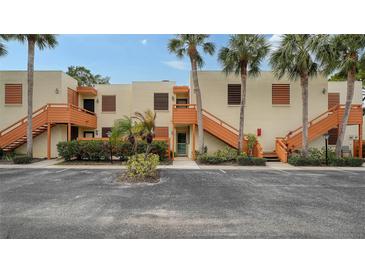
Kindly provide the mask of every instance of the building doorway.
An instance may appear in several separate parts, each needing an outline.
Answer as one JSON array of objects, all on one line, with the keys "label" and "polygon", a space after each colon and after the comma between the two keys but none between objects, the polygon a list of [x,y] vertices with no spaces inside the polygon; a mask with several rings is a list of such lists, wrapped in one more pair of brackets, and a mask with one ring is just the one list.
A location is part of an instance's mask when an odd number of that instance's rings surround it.
[{"label": "building doorway", "polygon": [[185,132],[177,132],[177,156],[187,156],[187,133]]},{"label": "building doorway", "polygon": [[78,136],[78,127],[76,126],[71,126],[71,140],[77,140]]},{"label": "building doorway", "polygon": [[[188,104],[188,98],[178,98],[176,99],[176,103],[177,105],[182,104],[186,104],[184,105]],[[177,108],[187,108],[187,106],[177,106]]]}]

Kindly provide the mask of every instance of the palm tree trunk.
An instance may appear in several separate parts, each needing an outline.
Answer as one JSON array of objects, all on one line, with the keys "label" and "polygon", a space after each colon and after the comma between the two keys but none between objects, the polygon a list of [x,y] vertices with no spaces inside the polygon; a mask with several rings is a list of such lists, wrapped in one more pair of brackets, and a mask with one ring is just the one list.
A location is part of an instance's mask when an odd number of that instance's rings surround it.
[{"label": "palm tree trunk", "polygon": [[308,154],[308,76],[309,75],[305,74],[301,76],[302,99],[302,150],[302,156],[307,158]]},{"label": "palm tree trunk", "polygon": [[204,152],[204,133],[203,124],[202,105],[202,101],[197,72],[197,66],[196,61],[195,59],[191,57],[190,60],[191,60],[192,72],[193,84],[194,92],[196,96],[197,115],[198,133],[198,149],[201,154],[205,153]]},{"label": "palm tree trunk", "polygon": [[341,123],[339,127],[339,132],[336,144],[336,155],[337,157],[341,157],[341,152],[342,146],[344,139],[345,134],[349,116],[354,93],[354,88],[356,69],[354,65],[351,70],[348,71],[347,76],[347,93],[345,107],[344,114]]},{"label": "palm tree trunk", "polygon": [[34,69],[34,60],[35,44],[35,40],[31,38],[28,38],[28,94],[27,98],[28,106],[27,129],[27,154],[29,157],[33,157],[33,146],[32,125],[33,102],[33,91]]},{"label": "palm tree trunk", "polygon": [[244,147],[243,148],[244,142],[244,117],[245,113],[246,97],[246,90],[247,70],[247,66],[248,65],[244,64],[241,67],[241,93],[240,112],[239,127],[238,146],[238,154],[239,154],[243,151]]}]

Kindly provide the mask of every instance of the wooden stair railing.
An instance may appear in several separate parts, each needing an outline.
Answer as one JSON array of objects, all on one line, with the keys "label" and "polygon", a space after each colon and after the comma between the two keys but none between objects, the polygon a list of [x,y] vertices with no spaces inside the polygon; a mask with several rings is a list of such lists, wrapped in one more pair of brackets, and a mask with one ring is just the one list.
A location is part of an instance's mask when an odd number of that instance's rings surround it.
[{"label": "wooden stair railing", "polygon": [[[71,123],[85,126],[96,127],[96,118],[95,113],[89,111],[70,104],[47,104],[33,112],[32,119],[32,135],[35,137],[46,131],[48,123],[52,126],[58,123]],[[26,142],[27,120],[28,120],[27,116],[0,131],[0,147],[5,151],[10,151],[18,147]]]},{"label": "wooden stair railing", "polygon": [[288,149],[286,144],[285,143],[284,138],[280,138],[280,137],[276,139],[275,147],[275,151],[277,155],[281,162],[282,162],[286,163],[288,160]]},{"label": "wooden stair railing", "polygon": [[[308,141],[311,141],[326,133],[331,129],[337,127],[341,121],[344,111],[344,105],[336,105],[320,115],[310,121],[308,125]],[[285,142],[288,148],[288,149],[292,150],[300,148],[302,144],[302,127],[300,127],[295,130],[288,133],[285,138]],[[352,105],[351,108],[348,124],[362,124],[362,110],[361,105]]]}]

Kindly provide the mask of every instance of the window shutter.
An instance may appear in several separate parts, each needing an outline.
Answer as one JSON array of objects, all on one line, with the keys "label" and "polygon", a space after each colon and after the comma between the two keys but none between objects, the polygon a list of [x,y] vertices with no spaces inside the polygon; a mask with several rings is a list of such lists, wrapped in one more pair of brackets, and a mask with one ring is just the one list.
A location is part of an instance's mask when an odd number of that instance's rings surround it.
[{"label": "window shutter", "polygon": [[290,103],[290,84],[272,84],[272,104],[289,105]]},{"label": "window shutter", "polygon": [[328,93],[328,109],[329,109],[339,104],[340,102],[340,94],[338,93]]},{"label": "window shutter", "polygon": [[228,84],[228,105],[240,105],[241,99],[241,85],[239,84]]},{"label": "window shutter", "polygon": [[155,137],[165,138],[169,136],[169,128],[167,127],[155,127]]},{"label": "window shutter", "polygon": [[154,110],[168,110],[168,93],[154,93]]},{"label": "window shutter", "polygon": [[102,98],[102,111],[105,112],[112,112],[116,111],[116,96],[114,95],[103,95]]},{"label": "window shutter", "polygon": [[5,84],[5,104],[22,104],[22,84]]},{"label": "window shutter", "polygon": [[107,138],[108,137],[107,133],[110,131],[111,133],[112,129],[111,127],[102,127],[102,137]]}]

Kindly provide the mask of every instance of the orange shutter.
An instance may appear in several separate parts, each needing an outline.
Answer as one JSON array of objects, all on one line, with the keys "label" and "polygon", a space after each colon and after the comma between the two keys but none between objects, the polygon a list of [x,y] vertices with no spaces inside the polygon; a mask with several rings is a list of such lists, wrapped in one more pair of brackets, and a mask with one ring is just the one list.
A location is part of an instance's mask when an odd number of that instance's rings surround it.
[{"label": "orange shutter", "polygon": [[169,136],[169,128],[167,127],[155,127],[155,137],[158,138],[165,138]]},{"label": "orange shutter", "polygon": [[5,104],[22,104],[22,84],[5,84]]},{"label": "orange shutter", "polygon": [[290,84],[272,84],[272,103],[273,105],[277,104],[282,105],[289,105],[290,103]]}]

